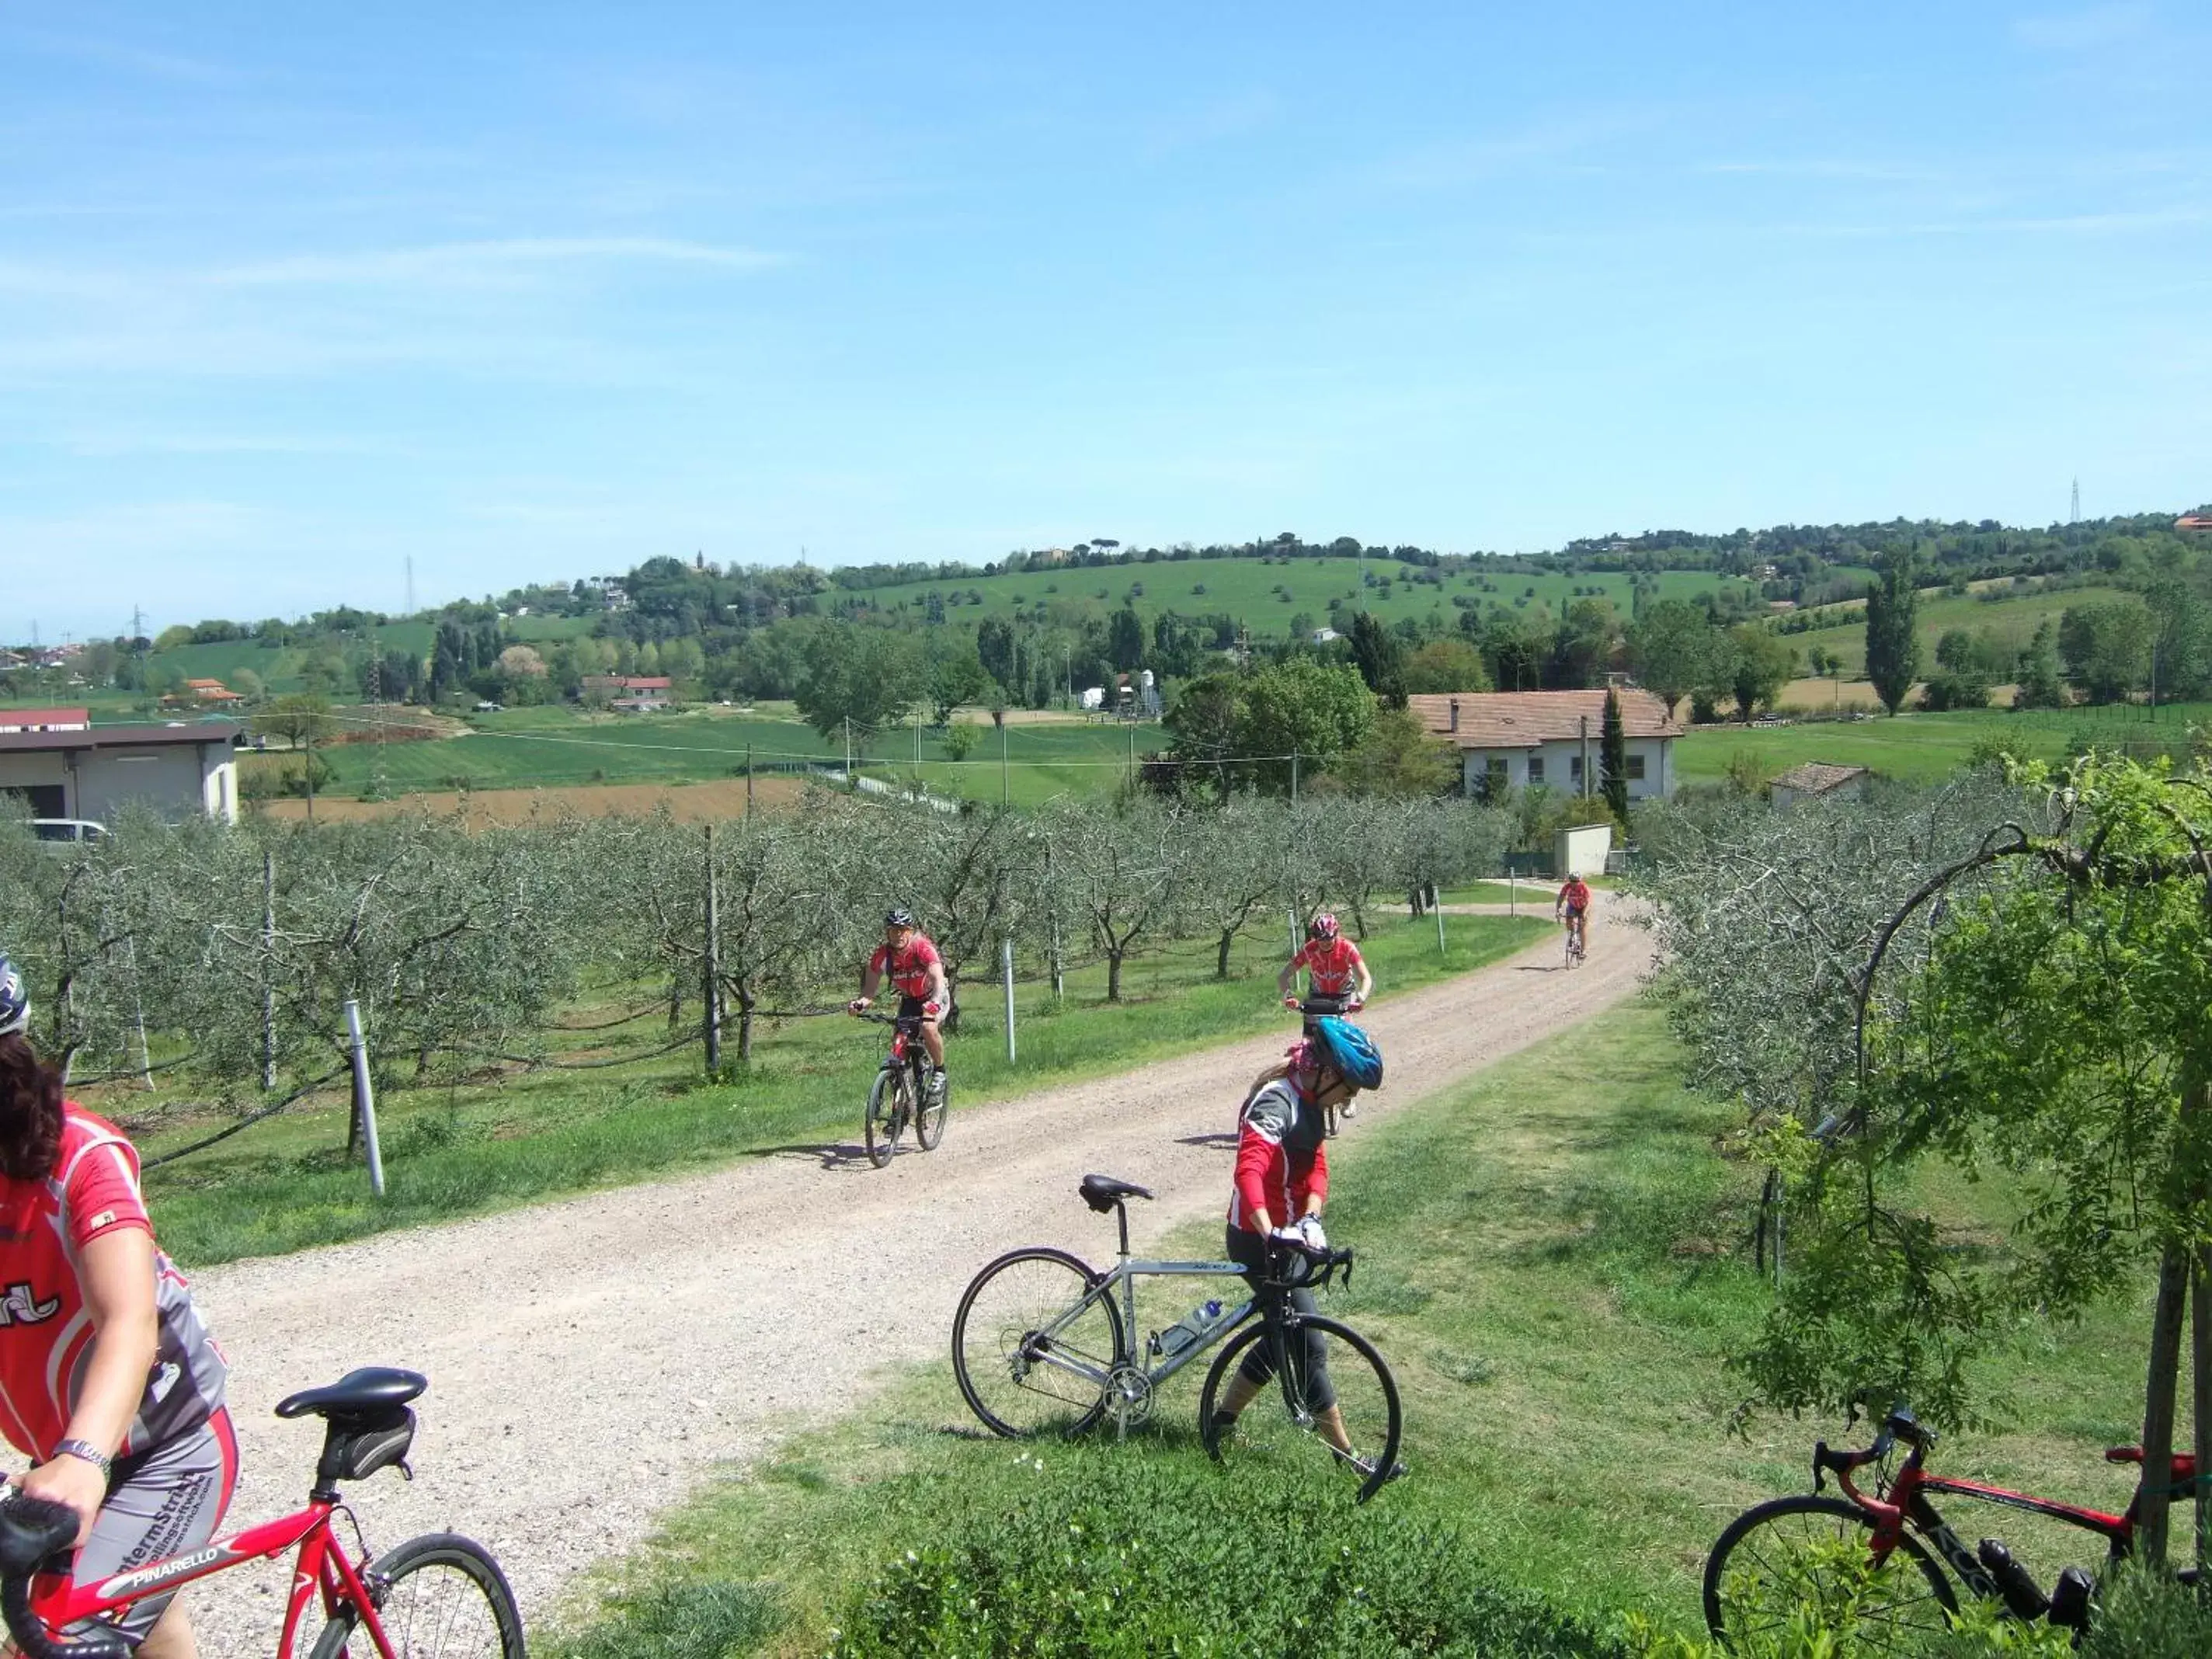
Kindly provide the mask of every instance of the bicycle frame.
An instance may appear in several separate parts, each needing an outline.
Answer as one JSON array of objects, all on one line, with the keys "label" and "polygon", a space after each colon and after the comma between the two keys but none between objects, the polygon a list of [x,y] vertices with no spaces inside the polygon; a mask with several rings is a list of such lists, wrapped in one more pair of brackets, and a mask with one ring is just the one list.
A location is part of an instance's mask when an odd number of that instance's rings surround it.
[{"label": "bicycle frame", "polygon": [[1914,1445],[1885,1498],[1875,1498],[1856,1489],[1850,1469],[1829,1465],[1845,1496],[1869,1516],[1874,1532],[1870,1545],[1876,1560],[1885,1559],[1896,1547],[1908,1525],[1925,1538],[1971,1593],[1980,1598],[1999,1598],[2002,1592],[1974,1550],[1961,1540],[1928,1500],[1932,1494],[1957,1496],[2036,1514],[2095,1534],[2106,1540],[2110,1559],[2117,1560],[2130,1553],[2136,1525],[2133,1506],[2119,1516],[1973,1481],[1929,1474],[1922,1466],[1925,1446]]},{"label": "bicycle frame", "polygon": [[293,1659],[299,1627],[319,1589],[326,1616],[336,1616],[341,1607],[350,1607],[381,1655],[392,1653],[364,1580],[332,1535],[331,1519],[340,1506],[317,1499],[299,1513],[249,1528],[190,1552],[116,1574],[95,1583],[80,1586],[56,1575],[37,1581],[52,1588],[33,1591],[31,1609],[49,1630],[59,1633],[78,1621],[107,1613],[246,1563],[275,1558],[296,1545],[298,1551],[276,1659]]}]

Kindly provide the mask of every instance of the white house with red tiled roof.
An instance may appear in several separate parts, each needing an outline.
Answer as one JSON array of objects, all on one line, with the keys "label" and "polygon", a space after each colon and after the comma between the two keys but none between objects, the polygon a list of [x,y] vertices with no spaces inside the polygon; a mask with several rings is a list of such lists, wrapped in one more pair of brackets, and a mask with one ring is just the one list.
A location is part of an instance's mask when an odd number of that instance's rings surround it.
[{"label": "white house with red tiled roof", "polygon": [[[1410,696],[1407,703],[1431,732],[1461,750],[1464,790],[1471,796],[1490,787],[1546,787],[1562,793],[1583,793],[1586,754],[1594,793],[1600,784],[1605,690],[1537,692],[1426,694]],[[1684,729],[1672,720],[1662,700],[1647,690],[1623,687],[1619,691],[1626,741],[1628,794],[1631,800],[1669,796],[1676,787],[1671,746]]]},{"label": "white house with red tiled roof", "polygon": [[87,731],[91,726],[88,708],[35,708],[0,709],[0,734]]}]

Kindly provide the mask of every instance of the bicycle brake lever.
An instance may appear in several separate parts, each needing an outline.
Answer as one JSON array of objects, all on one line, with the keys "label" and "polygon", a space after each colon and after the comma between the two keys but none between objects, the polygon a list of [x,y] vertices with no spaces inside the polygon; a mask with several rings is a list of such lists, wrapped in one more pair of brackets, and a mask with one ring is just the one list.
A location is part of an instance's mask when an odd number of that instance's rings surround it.
[{"label": "bicycle brake lever", "polygon": [[1830,1452],[1824,1440],[1816,1442],[1813,1462],[1813,1474],[1815,1493],[1824,1492],[1827,1459]]}]

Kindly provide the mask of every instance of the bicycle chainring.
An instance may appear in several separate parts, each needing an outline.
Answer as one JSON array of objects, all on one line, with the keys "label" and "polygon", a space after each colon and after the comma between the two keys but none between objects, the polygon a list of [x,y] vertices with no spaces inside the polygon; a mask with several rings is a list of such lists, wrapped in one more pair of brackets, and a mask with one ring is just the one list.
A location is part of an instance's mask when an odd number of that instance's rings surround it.
[{"label": "bicycle chainring", "polygon": [[1142,1368],[1129,1364],[1115,1367],[1108,1375],[1104,1386],[1108,1412],[1114,1419],[1120,1434],[1146,1423],[1152,1413],[1155,1395],[1151,1378]]}]

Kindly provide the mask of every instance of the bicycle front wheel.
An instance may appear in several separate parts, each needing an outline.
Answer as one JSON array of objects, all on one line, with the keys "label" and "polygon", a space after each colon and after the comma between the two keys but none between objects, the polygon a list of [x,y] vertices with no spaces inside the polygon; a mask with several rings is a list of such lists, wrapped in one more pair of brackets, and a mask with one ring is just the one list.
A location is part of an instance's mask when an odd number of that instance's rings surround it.
[{"label": "bicycle front wheel", "polygon": [[[1352,1487],[1363,1503],[1400,1472],[1401,1407],[1395,1379],[1379,1354],[1363,1336],[1330,1318],[1306,1315],[1297,1319],[1281,1339],[1284,1370],[1275,1375],[1266,1322],[1252,1323],[1227,1343],[1208,1372],[1200,1402],[1200,1439],[1213,1459],[1227,1465],[1315,1471],[1320,1478]],[[1249,1357],[1255,1358],[1255,1368],[1271,1373],[1266,1385],[1229,1425],[1216,1420],[1231,1382]]]},{"label": "bicycle front wheel", "polygon": [[909,1109],[905,1097],[908,1091],[904,1070],[887,1067],[880,1069],[871,1088],[864,1120],[864,1139],[867,1158],[875,1167],[881,1169],[890,1163]]},{"label": "bicycle front wheel", "polygon": [[[363,1573],[392,1659],[526,1659],[522,1622],[511,1589],[494,1557],[480,1545],[458,1534],[434,1534],[410,1539],[376,1559]],[[358,1610],[343,1606],[323,1631],[313,1651],[313,1659],[383,1659],[371,1632],[361,1628]]]},{"label": "bicycle front wheel", "polygon": [[1747,1510],[1725,1529],[1708,1556],[1704,1576],[1704,1606],[1709,1629],[1724,1644],[1739,1650],[1757,1650],[1760,1636],[1781,1631],[1808,1606],[1818,1607],[1822,1627],[1838,1634],[1839,1651],[1906,1651],[1923,1636],[1944,1631],[1957,1607],[1954,1589],[1944,1571],[1915,1538],[1908,1534],[1880,1562],[1871,1551],[1872,1528],[1863,1512],[1844,1499],[1806,1494],[1774,1500]]},{"label": "bicycle front wheel", "polygon": [[917,1144],[925,1151],[934,1150],[941,1140],[949,1107],[950,1082],[947,1077],[942,1093],[932,1091],[927,1079],[921,1079],[915,1085],[918,1097],[915,1122]]},{"label": "bicycle front wheel", "polygon": [[1021,1439],[1048,1432],[1074,1435],[1092,1427],[1104,1409],[1108,1375],[1130,1358],[1120,1309],[1109,1292],[1098,1291],[1103,1277],[1071,1254],[1036,1246],[1012,1252],[989,1263],[969,1285],[957,1308],[952,1337],[953,1367],[963,1395],[981,1420],[999,1435]]}]

